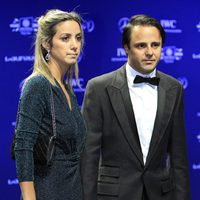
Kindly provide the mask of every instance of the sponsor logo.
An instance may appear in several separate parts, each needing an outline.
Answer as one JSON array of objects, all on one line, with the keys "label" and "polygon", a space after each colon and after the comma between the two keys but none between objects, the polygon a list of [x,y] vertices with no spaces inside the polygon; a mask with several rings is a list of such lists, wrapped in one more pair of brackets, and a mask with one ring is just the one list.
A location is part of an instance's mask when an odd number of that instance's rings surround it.
[{"label": "sponsor logo", "polygon": [[183,53],[183,49],[181,48],[177,48],[174,46],[165,46],[167,47],[163,47],[162,50],[161,55],[161,59],[159,60],[163,60],[166,63],[174,63],[174,61],[178,61],[182,59]]},{"label": "sponsor logo", "polygon": [[122,48],[117,48],[116,53],[117,55],[116,56],[111,58],[111,62],[126,62],[127,60],[127,58],[125,50]]},{"label": "sponsor logo", "polygon": [[7,180],[8,185],[15,185],[19,184],[19,182],[17,178],[13,179],[8,179],[8,182]]},{"label": "sponsor logo", "polygon": [[198,30],[199,33],[200,31],[200,21],[196,26],[196,27]]},{"label": "sponsor logo", "polygon": [[193,164],[192,166],[193,170],[200,170],[200,164]]},{"label": "sponsor logo", "polygon": [[12,123],[12,127],[13,125],[15,128],[16,124],[16,121],[13,121]]},{"label": "sponsor logo", "polygon": [[193,53],[192,56],[192,57],[194,60],[199,59],[200,59],[200,53],[198,54]]},{"label": "sponsor logo", "polygon": [[165,31],[165,32],[170,33],[182,33],[182,30],[178,28],[177,27],[177,21],[173,19],[174,20],[165,19],[161,19],[160,22]]},{"label": "sponsor logo", "polygon": [[200,143],[200,134],[198,134],[197,137],[198,142]]},{"label": "sponsor logo", "polygon": [[12,28],[12,32],[18,32],[22,35],[30,35],[35,32],[37,32],[38,27],[38,23],[37,22],[38,18],[30,17],[22,17],[20,18],[15,18],[11,24],[10,25],[11,30]]},{"label": "sponsor logo", "polygon": [[[37,32],[38,28],[38,19],[37,17],[35,18],[31,16],[29,17],[14,18],[13,22],[10,25],[11,30],[12,28],[12,32],[18,32],[22,35],[30,35],[36,32]],[[84,21],[82,24],[82,28],[87,32],[92,32],[94,30],[95,24],[93,20],[87,20],[89,21]]]},{"label": "sponsor logo", "polygon": [[121,18],[120,18],[118,22],[118,27],[120,32],[122,33],[124,28],[127,24],[129,22],[129,18],[125,17]]},{"label": "sponsor logo", "polygon": [[84,31],[88,32],[88,33],[93,31],[95,27],[95,24],[93,20],[86,20],[82,23],[82,27]]},{"label": "sponsor logo", "polygon": [[84,79],[83,78],[79,78],[78,80],[80,87],[78,85],[75,79],[72,79],[71,84],[74,90],[74,91],[78,93],[79,92],[85,92],[84,81]]},{"label": "sponsor logo", "polygon": [[21,55],[19,56],[5,56],[4,59],[5,62],[33,62],[34,60],[34,56]]},{"label": "sponsor logo", "polygon": [[188,86],[188,79],[185,77],[180,77],[178,78],[177,78],[181,84],[182,84],[184,89],[186,89]]},{"label": "sponsor logo", "polygon": [[[23,55],[19,55],[21,56],[5,56],[4,59],[5,62],[33,62],[35,57],[33,56]],[[78,63],[81,62],[83,55],[83,53],[81,52],[77,60]]]}]

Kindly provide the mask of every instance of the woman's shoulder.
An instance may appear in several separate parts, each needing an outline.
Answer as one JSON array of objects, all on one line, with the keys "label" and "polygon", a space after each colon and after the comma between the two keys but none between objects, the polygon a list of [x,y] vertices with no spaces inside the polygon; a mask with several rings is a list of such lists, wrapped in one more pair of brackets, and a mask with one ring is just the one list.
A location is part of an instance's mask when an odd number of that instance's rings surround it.
[{"label": "woman's shoulder", "polygon": [[25,84],[34,85],[42,85],[40,84],[44,85],[48,85],[50,84],[46,77],[44,75],[40,74],[35,74],[30,76],[25,80]]},{"label": "woman's shoulder", "polygon": [[40,92],[44,93],[49,90],[47,89],[50,87],[50,83],[44,75],[40,74],[30,75],[27,79],[25,79],[22,89],[22,93],[30,92],[31,91],[35,93]]}]

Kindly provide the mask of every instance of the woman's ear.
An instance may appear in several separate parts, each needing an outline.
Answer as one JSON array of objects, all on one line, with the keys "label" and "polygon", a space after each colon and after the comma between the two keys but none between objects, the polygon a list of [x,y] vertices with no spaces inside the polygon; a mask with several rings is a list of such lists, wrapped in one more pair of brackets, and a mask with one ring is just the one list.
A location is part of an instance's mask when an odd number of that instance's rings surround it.
[{"label": "woman's ear", "polygon": [[43,40],[42,43],[42,47],[48,51],[49,49],[50,51],[50,45],[47,41]]}]

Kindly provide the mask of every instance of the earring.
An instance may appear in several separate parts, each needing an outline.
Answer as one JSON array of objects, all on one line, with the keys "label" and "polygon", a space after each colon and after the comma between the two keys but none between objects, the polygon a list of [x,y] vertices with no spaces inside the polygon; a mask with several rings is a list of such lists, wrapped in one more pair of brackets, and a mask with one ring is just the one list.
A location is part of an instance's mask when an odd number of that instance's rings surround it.
[{"label": "earring", "polygon": [[45,57],[45,59],[47,62],[50,58],[50,48],[49,50],[48,48],[47,53]]}]

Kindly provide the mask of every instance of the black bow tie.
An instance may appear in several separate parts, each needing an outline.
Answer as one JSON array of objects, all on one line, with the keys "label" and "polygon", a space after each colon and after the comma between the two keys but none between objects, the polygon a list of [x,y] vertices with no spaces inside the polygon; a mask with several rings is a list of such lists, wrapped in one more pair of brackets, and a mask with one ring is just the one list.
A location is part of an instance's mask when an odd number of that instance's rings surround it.
[{"label": "black bow tie", "polygon": [[137,75],[136,76],[134,80],[134,83],[137,83],[135,84],[140,83],[149,83],[153,85],[158,86],[159,84],[160,78],[156,77],[150,78],[144,77]]}]

